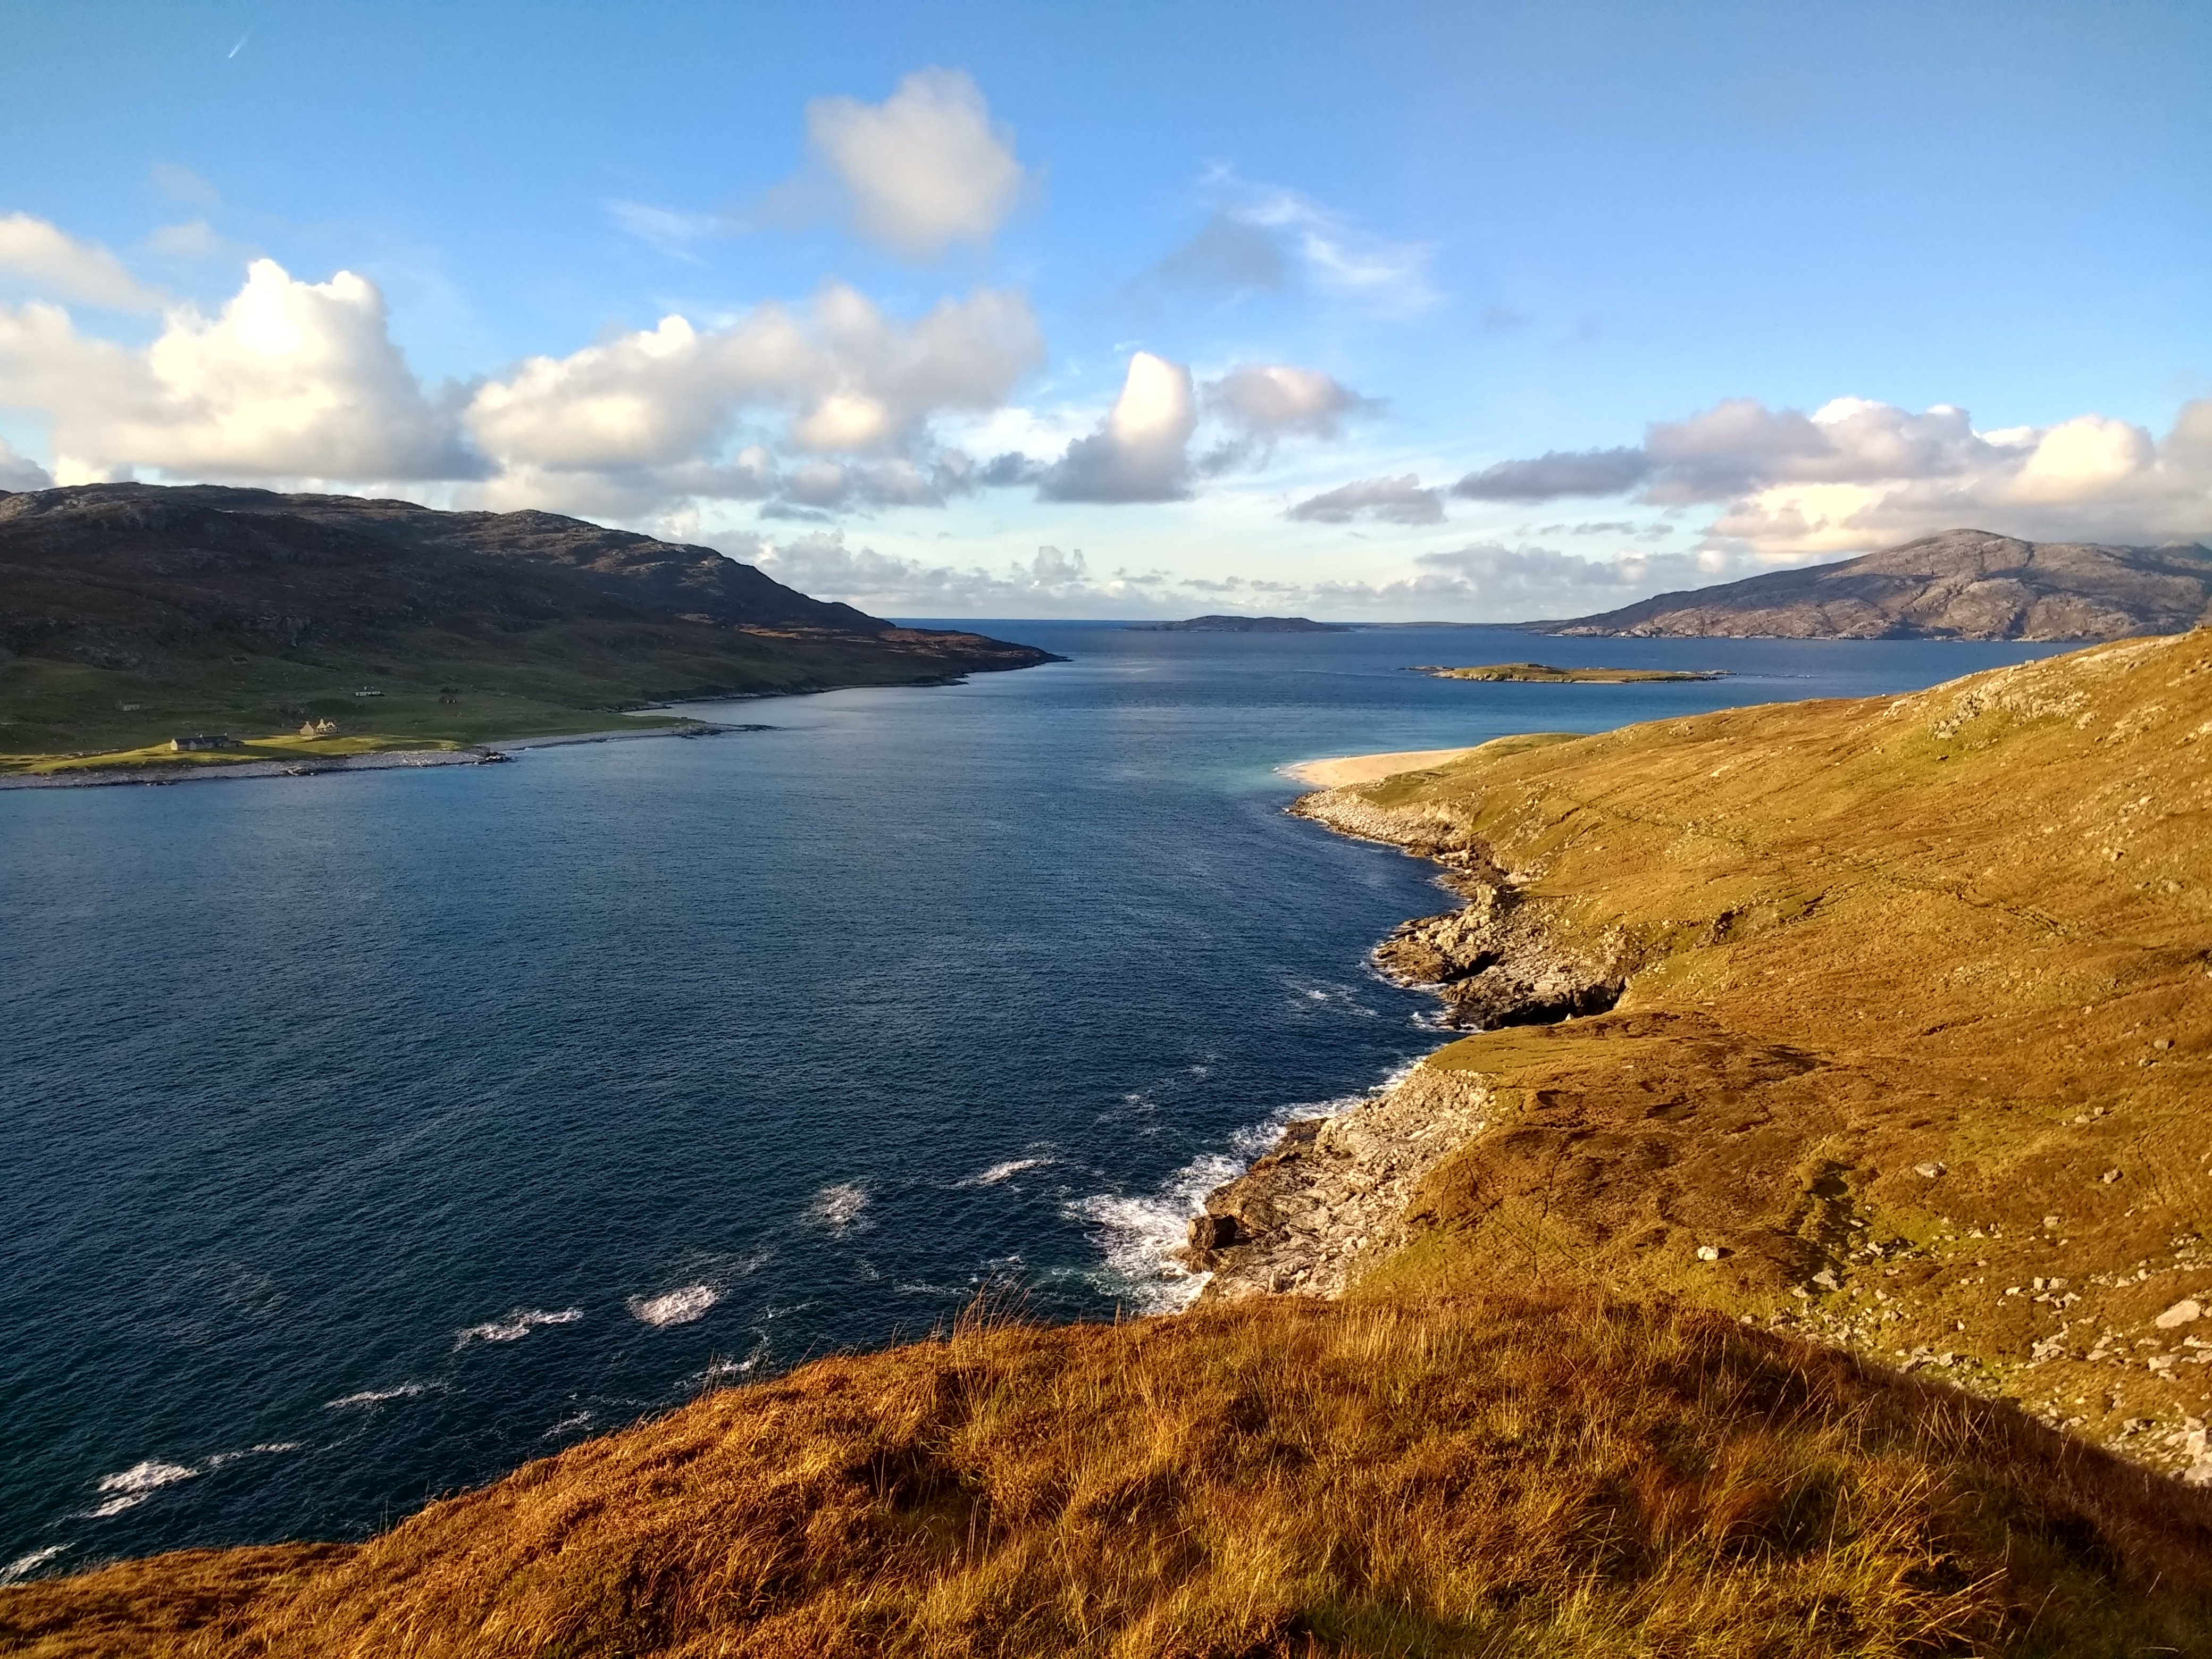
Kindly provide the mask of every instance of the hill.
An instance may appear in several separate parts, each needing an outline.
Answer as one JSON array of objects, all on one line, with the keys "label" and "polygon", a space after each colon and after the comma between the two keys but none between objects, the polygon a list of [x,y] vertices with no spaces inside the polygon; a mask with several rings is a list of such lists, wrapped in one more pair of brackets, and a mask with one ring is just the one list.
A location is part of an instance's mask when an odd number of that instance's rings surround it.
[{"label": "hill", "polygon": [[[1957,1380],[2156,1465],[2211,1484],[2212,1180],[2201,1124],[2212,1076],[2212,629],[1979,674],[1906,697],[1744,708],[1590,736],[1504,739],[1419,771],[1307,798],[1300,810],[1346,832],[1390,842],[1443,864],[1467,906],[1406,927],[1378,952],[1387,967],[1437,989],[1455,1024],[1486,1027],[1441,1050],[1369,1115],[1335,1121],[1303,1151],[1210,1206],[1245,1219],[1215,1253],[1224,1292],[1304,1274],[1432,1292],[1545,1280],[1636,1297],[1671,1296]],[[1399,1206],[1339,1196],[1316,1227],[1311,1205],[1361,1176]],[[1393,1123],[1478,1125],[1423,1151]]]},{"label": "hill", "polygon": [[2100,647],[1899,697],[1741,708],[1593,736],[1521,737],[1302,804],[1320,822],[1437,860],[1468,902],[1401,929],[1378,953],[1395,973],[1436,986],[1465,1035],[1371,1104],[1291,1133],[1199,1226],[1213,1295],[1188,1315],[1045,1329],[975,1318],[939,1342],[823,1361],[581,1445],[425,1510],[366,1543],[185,1553],[0,1591],[0,1646],[33,1655],[920,1654],[1649,1656],[2212,1653],[2212,1255],[2201,1103],[2212,1096],[2211,632]]},{"label": "hill", "polygon": [[1326,623],[1303,617],[1249,617],[1225,615],[1209,615],[1176,622],[1128,624],[1131,631],[1261,633],[1310,633],[1352,631],[1346,625]]},{"label": "hill", "polygon": [[106,484],[0,495],[0,752],[21,767],[58,755],[128,750],[188,732],[270,732],[327,720],[351,741],[434,744],[608,727],[611,711],[674,698],[859,684],[923,683],[1050,660],[1049,653],[973,635],[901,629],[847,606],[812,599],[708,548],[672,544],[544,513],[447,513],[398,501],[223,488]]},{"label": "hill", "polygon": [[1779,571],[1703,589],[1667,593],[1619,610],[1568,621],[1529,624],[1536,631],[1571,635],[1778,637],[1801,639],[1943,638],[2065,641],[2183,631],[2197,624],[2212,607],[2212,550],[2194,544],[2153,548],[2031,542],[1961,528],[1838,563]]},{"label": "hill", "polygon": [[654,1659],[857,1655],[1211,1656],[1419,1654],[1607,1659],[1620,1655],[2203,1654],[2212,1619],[2212,1495],[2185,1491],[2028,1421],[2018,1413],[1699,1313],[1539,1292],[1417,1302],[1271,1302],[1129,1324],[1043,1329],[972,1322],[944,1341],[811,1364],[777,1382],[714,1394],[666,1418],[543,1459],[489,1488],[438,1503],[367,1544],[188,1553],[0,1591],[0,1647],[40,1659],[302,1655],[347,1659],[483,1659],[553,1654]]}]

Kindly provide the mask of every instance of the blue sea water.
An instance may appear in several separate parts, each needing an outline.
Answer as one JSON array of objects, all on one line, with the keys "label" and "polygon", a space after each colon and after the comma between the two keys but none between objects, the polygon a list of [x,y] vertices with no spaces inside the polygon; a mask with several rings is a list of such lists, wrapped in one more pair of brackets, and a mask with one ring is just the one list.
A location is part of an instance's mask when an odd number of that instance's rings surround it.
[{"label": "blue sea water", "polygon": [[[1591,730],[1738,703],[1909,690],[2039,651],[1969,644],[1565,641],[1456,629],[1227,636],[1012,621],[986,627],[1072,660],[944,689],[851,691],[701,708],[769,732],[536,750],[512,766],[0,795],[0,1567],[18,1576],[181,1546],[360,1534],[563,1444],[825,1351],[926,1333],[994,1284],[1055,1318],[1173,1306],[1188,1289],[1162,1265],[1196,1200],[1291,1115],[1359,1095],[1436,1044],[1425,999],[1378,981],[1366,952],[1396,922],[1442,907],[1425,865],[1287,817],[1283,763],[1318,755],[1451,746],[1524,730]],[[1517,659],[1735,670],[1711,684],[1558,687],[1451,683],[1404,672],[1413,664]]]}]

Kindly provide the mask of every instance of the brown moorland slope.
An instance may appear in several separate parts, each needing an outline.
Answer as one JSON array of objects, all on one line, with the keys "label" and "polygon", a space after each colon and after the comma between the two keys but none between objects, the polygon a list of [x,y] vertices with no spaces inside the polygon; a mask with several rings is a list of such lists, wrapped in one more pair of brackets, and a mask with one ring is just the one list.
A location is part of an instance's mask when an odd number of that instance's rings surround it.
[{"label": "brown moorland slope", "polygon": [[2212,1413],[2212,630],[2098,647],[1894,698],[1745,708],[1579,738],[1509,739],[1427,770],[1308,798],[1300,809],[1346,832],[1390,841],[1443,863],[1470,904],[1403,929],[1380,953],[1398,972],[1436,984],[1460,1020],[1493,1027],[1439,1051],[1415,1083],[1455,1082],[1486,1127],[1429,1173],[1412,1206],[1409,1243],[1367,1277],[1372,1288],[1467,1289],[1545,1279],[1636,1296],[1670,1293],[2000,1392],[2152,1462],[2212,1480],[2204,1424]]},{"label": "brown moorland slope", "polygon": [[2187,1491],[1990,1403],[1707,1315],[1572,1297],[1492,1295],[1438,1303],[1269,1301],[1115,1327],[968,1326],[944,1342],[812,1364],[777,1382],[714,1394],[664,1419],[575,1447],[484,1489],[438,1504],[364,1546],[167,1557],[0,1592],[0,1642],[40,1659],[311,1655],[356,1659],[492,1659],[500,1656],[1121,1656],[1462,1655],[1474,1656],[2064,1654],[2212,1652],[2212,1494]]},{"label": "brown moorland slope", "polygon": [[2212,600],[2212,549],[2190,544],[2154,548],[2075,543],[2034,543],[1972,529],[1954,529],[1850,560],[1766,574],[1693,591],[1668,592],[1611,612],[1533,626],[1540,631],[1572,635],[2013,639],[2039,641],[2089,641],[2190,629],[2205,618]]}]

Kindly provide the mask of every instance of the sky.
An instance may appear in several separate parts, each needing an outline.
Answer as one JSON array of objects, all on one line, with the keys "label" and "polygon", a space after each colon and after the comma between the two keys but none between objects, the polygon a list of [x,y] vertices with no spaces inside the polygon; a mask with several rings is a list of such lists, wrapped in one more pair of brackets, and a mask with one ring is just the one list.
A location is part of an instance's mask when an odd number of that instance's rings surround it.
[{"label": "sky", "polygon": [[0,490],[130,478],[396,495],[448,507],[550,510],[719,548],[808,592],[899,617],[1166,617],[1217,611],[1395,621],[1559,617],[1966,526],[2027,538],[2153,544],[2212,537],[2212,6],[2178,3],[1299,3],[629,4],[0,0]]}]

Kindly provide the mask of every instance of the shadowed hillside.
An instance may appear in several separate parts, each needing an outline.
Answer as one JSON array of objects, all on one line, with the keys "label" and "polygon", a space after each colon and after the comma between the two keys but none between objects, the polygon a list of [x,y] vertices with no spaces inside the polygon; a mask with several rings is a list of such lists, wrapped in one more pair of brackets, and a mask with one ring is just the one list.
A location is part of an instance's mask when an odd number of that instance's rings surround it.
[{"label": "shadowed hillside", "polygon": [[708,548],[678,546],[545,513],[446,513],[398,501],[220,488],[109,484],[0,495],[0,757],[123,750],[208,729],[245,737],[328,720],[343,734],[436,743],[607,727],[609,712],[665,699],[845,685],[926,683],[1050,660],[1049,653],[973,635],[901,629],[842,605],[816,601]]}]

